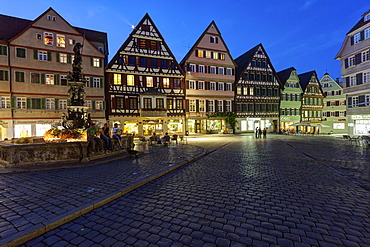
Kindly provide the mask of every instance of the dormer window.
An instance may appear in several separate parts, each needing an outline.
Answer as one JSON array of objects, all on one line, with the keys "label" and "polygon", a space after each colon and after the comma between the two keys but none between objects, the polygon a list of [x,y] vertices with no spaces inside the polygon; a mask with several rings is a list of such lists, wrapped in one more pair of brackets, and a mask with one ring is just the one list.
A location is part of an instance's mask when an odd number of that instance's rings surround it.
[{"label": "dormer window", "polygon": [[366,14],[368,15],[365,15],[364,20],[365,22],[369,20],[370,20],[370,14]]}]

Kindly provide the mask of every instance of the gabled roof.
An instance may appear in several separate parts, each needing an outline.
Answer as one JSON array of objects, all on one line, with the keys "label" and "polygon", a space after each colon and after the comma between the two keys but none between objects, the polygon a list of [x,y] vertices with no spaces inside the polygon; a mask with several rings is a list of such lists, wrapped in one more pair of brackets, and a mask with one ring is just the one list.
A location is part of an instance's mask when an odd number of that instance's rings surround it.
[{"label": "gabled roof", "polygon": [[227,51],[227,52],[234,64],[235,65],[236,65],[233,59],[227,46],[222,37],[221,33],[218,28],[214,20],[212,20],[212,21],[204,31],[198,39],[194,44],[189,50],[180,63],[182,65],[186,62],[191,54],[201,41],[205,35],[212,25],[215,27],[218,34]]},{"label": "gabled roof", "polygon": [[[335,89],[342,89],[342,87],[339,82],[333,79],[329,74],[330,73],[325,73],[323,77],[320,80],[320,84],[323,83],[329,83],[334,84],[334,87],[329,88],[332,90]],[[326,82],[322,81],[325,79],[323,78],[327,78],[330,80],[328,81],[324,81]],[[324,87],[323,91],[325,89]]]},{"label": "gabled roof", "polygon": [[277,72],[277,75],[280,80],[281,84],[284,86],[286,82],[289,78],[292,72],[292,71],[296,71],[297,70],[293,67],[289,67],[291,68],[288,68],[284,70]]},{"label": "gabled roof", "polygon": [[298,75],[300,81],[299,82],[301,86],[303,92],[305,92],[306,89],[309,83],[312,76],[315,76],[317,80],[320,87],[319,87],[322,94],[324,95],[324,93],[318,79],[317,74],[315,70],[314,70],[312,71],[311,71]]},{"label": "gabled roof", "polygon": [[365,22],[364,20],[364,16],[365,16],[370,13],[370,9],[369,11],[362,15],[362,17],[356,24],[347,34],[347,35],[352,32],[356,30],[369,23],[370,23],[370,19]]},{"label": "gabled roof", "polygon": [[261,43],[260,43],[234,60],[237,66],[235,76],[236,74],[236,79],[237,81],[240,77],[240,76],[245,69],[249,64],[252,59],[258,50],[258,48],[261,46],[263,48]]},{"label": "gabled roof", "polygon": [[[8,41],[10,40],[22,32],[41,16],[44,15],[43,14],[33,21],[25,19],[9,16],[0,14],[0,40],[4,41]],[[86,38],[91,41],[103,42],[107,43],[107,33],[82,28],[78,27],[74,27],[81,35],[85,35]],[[50,10],[56,11],[50,8],[44,12],[44,13]]]}]

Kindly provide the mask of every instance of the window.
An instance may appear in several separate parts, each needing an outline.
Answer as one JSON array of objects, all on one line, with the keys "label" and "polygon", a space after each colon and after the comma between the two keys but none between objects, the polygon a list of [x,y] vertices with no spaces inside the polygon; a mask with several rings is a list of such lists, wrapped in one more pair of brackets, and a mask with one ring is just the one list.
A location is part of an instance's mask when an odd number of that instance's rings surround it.
[{"label": "window", "polygon": [[53,98],[46,98],[46,109],[55,109],[55,99]]},{"label": "window", "polygon": [[218,53],[217,52],[213,52],[212,58],[214,59],[218,59]]},{"label": "window", "polygon": [[352,56],[348,58],[348,66],[350,67],[355,65],[355,56]]},{"label": "window", "polygon": [[10,97],[8,97],[0,96],[0,109],[7,109],[11,107],[11,104]]},{"label": "window", "polygon": [[69,39],[69,45],[74,45],[75,44],[75,40],[71,39]]},{"label": "window", "polygon": [[41,105],[42,100],[39,98],[32,98],[31,101],[31,105],[32,109],[42,109],[42,106],[41,108],[42,104]]},{"label": "window", "polygon": [[223,112],[223,101],[221,100],[217,100],[217,111],[219,112]]},{"label": "window", "polygon": [[40,74],[38,73],[31,73],[31,83],[40,83],[41,82],[40,79]]},{"label": "window", "polygon": [[232,91],[232,84],[230,83],[226,83],[226,91]]},{"label": "window", "polygon": [[156,68],[157,66],[157,59],[153,58],[150,59],[151,63],[151,67],[153,68]]},{"label": "window", "polygon": [[205,112],[205,100],[199,100],[199,112]]},{"label": "window", "polygon": [[168,61],[164,59],[162,60],[161,61],[161,68],[168,68]]},{"label": "window", "polygon": [[85,100],[84,102],[84,106],[88,107],[88,109],[91,109],[92,107],[92,101],[90,100]]},{"label": "window", "polygon": [[143,31],[150,31],[150,26],[148,25],[144,24],[142,25],[141,25],[140,29]]},{"label": "window", "polygon": [[134,56],[128,56],[128,65],[131,65],[135,66],[136,64],[136,57]]},{"label": "window", "polygon": [[59,104],[58,107],[60,110],[64,110],[67,109],[67,100],[63,99],[64,100],[59,100]]},{"label": "window", "polygon": [[231,100],[226,100],[225,103],[226,103],[225,106],[225,112],[231,112],[232,111],[231,104]]},{"label": "window", "polygon": [[7,55],[7,46],[1,45],[0,46],[0,55],[8,56]]},{"label": "window", "polygon": [[248,95],[248,87],[243,87],[243,95]]},{"label": "window", "polygon": [[345,117],[346,115],[346,111],[340,111],[339,113],[339,117]]},{"label": "window", "polygon": [[183,100],[181,99],[176,99],[176,109],[183,109]]},{"label": "window", "polygon": [[199,65],[199,71],[197,72],[201,73],[205,73],[205,66],[203,65]]},{"label": "window", "polygon": [[196,68],[195,64],[190,64],[189,67],[189,72],[196,72],[195,69]]},{"label": "window", "polygon": [[174,88],[180,88],[180,79],[174,79]]},{"label": "window", "polygon": [[237,87],[237,93],[235,94],[240,95],[242,94],[242,88],[241,87]]},{"label": "window", "polygon": [[[114,74],[113,77],[113,84],[116,85],[121,85],[121,74]],[[127,75],[127,80],[129,76],[130,75]]]},{"label": "window", "polygon": [[16,57],[22,58],[26,58],[26,49],[24,48],[18,48],[17,46],[16,51]]},{"label": "window", "polygon": [[93,67],[100,67],[100,59],[98,58],[93,58],[93,65],[92,63]]},{"label": "window", "polygon": [[60,78],[60,85],[65,86],[69,85],[68,84],[68,82],[67,75],[61,75]]},{"label": "window", "polygon": [[232,75],[232,69],[231,68],[227,68],[226,71],[226,75]]},{"label": "window", "polygon": [[27,107],[27,98],[25,97],[16,97],[16,108],[19,109],[26,109]]},{"label": "window", "polygon": [[104,106],[103,105],[103,101],[95,101],[95,109],[98,110],[103,110]]},{"label": "window", "polygon": [[195,89],[195,81],[191,80],[189,80],[189,89]]},{"label": "window", "polygon": [[224,68],[223,67],[219,67],[218,70],[218,74],[220,75],[224,75]]},{"label": "window", "polygon": [[53,46],[53,33],[45,32],[44,33],[44,44],[49,46]]},{"label": "window", "polygon": [[196,112],[196,100],[189,100],[189,112]]},{"label": "window", "polygon": [[225,58],[225,54],[223,53],[219,53],[219,60],[223,60],[224,62]]},{"label": "window", "polygon": [[353,98],[352,96],[352,107],[358,107],[359,101],[358,96],[354,96]]},{"label": "window", "polygon": [[147,62],[147,58],[145,57],[140,57],[139,64],[139,66],[146,67]]},{"label": "window", "polygon": [[125,109],[125,104],[124,106],[125,100],[125,98],[121,97],[117,97],[115,98],[116,102],[116,109]]},{"label": "window", "polygon": [[210,36],[210,43],[218,43],[218,37],[212,36]]},{"label": "window", "polygon": [[204,81],[198,81],[198,89],[200,90],[204,90],[205,89],[204,86]]},{"label": "window", "polygon": [[354,35],[354,43],[359,43],[361,41],[361,37],[360,33],[358,33]]},{"label": "window", "polygon": [[208,103],[208,110],[207,108],[208,112],[214,112],[214,100],[209,100]]},{"label": "window", "polygon": [[56,21],[56,17],[54,16],[52,16],[52,20],[55,21]]},{"label": "window", "polygon": [[149,87],[153,87],[153,77],[146,77],[146,86]]},{"label": "window", "polygon": [[63,47],[64,49],[65,45],[65,35],[57,34],[57,47]]},{"label": "window", "polygon": [[167,109],[174,109],[173,106],[173,100],[171,99],[167,99]]},{"label": "window", "polygon": [[212,66],[210,68],[210,74],[216,74],[216,67]]},{"label": "window", "polygon": [[210,82],[210,90],[216,90],[216,83],[214,82]]},{"label": "window", "polygon": [[204,55],[204,54],[203,50],[197,50],[197,57],[203,57]]},{"label": "window", "polygon": [[156,108],[159,109],[164,109],[165,108],[164,105],[164,99],[162,98],[156,98]]},{"label": "window", "polygon": [[366,39],[370,38],[370,28],[367,28],[364,32],[365,39]]},{"label": "window", "polygon": [[364,20],[365,22],[369,20],[370,20],[370,14],[367,14],[364,18]]},{"label": "window", "polygon": [[40,51],[39,49],[38,54],[38,60],[44,61],[48,61],[48,55],[47,51]]},{"label": "window", "polygon": [[100,82],[101,84],[101,79],[99,78],[93,78],[93,88],[100,88],[101,87]]},{"label": "window", "polygon": [[15,71],[15,81],[18,82],[25,82],[25,73],[23,72]]},{"label": "window", "polygon": [[135,84],[134,79],[134,75],[127,75],[127,86],[134,86]]},{"label": "window", "polygon": [[363,74],[363,83],[370,83],[370,72],[366,72],[364,73]]},{"label": "window", "polygon": [[137,99],[138,98],[129,98],[130,109],[137,109],[138,108]]},{"label": "window", "polygon": [[170,86],[170,82],[169,78],[163,78],[163,87],[165,88],[169,88]]},{"label": "window", "polygon": [[143,101],[144,105],[143,108],[146,109],[151,109],[152,107],[152,99],[150,98],[144,98]]},{"label": "window", "polygon": [[218,91],[224,91],[224,83],[220,82],[218,84]]},{"label": "window", "polygon": [[150,49],[153,50],[157,50],[158,48],[158,42],[156,41],[152,41],[154,40],[150,41]]},{"label": "window", "polygon": [[211,58],[211,51],[205,51],[206,57],[207,58]]},{"label": "window", "polygon": [[249,92],[250,94],[248,95],[254,95],[254,88],[250,88]]},{"label": "window", "polygon": [[42,34],[40,33],[36,33],[36,39],[38,40],[42,40]]},{"label": "window", "polygon": [[54,75],[52,74],[46,74],[45,77],[45,83],[48,85],[54,85]]},{"label": "window", "polygon": [[370,60],[370,56],[369,55],[370,51],[368,50],[363,52],[362,53],[362,62],[366,62],[366,61]]},{"label": "window", "polygon": [[58,54],[57,52],[57,56],[59,56],[59,62],[62,63],[67,63],[68,56],[66,55],[68,54],[60,53]]},{"label": "window", "polygon": [[352,86],[356,85],[356,76],[350,76],[350,86]]}]

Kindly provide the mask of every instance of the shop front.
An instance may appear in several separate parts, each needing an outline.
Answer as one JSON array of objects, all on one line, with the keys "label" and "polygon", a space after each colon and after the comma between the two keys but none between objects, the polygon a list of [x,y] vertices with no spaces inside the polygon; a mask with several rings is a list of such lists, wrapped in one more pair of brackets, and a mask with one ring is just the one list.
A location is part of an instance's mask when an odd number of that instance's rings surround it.
[{"label": "shop front", "polygon": [[253,132],[255,131],[257,127],[261,129],[262,129],[266,128],[268,132],[275,132],[277,127],[277,120],[273,119],[253,118],[246,117],[248,118],[241,119],[237,119],[237,124],[238,122],[237,128],[237,132],[242,133]]},{"label": "shop front", "polygon": [[354,134],[357,135],[370,135],[370,115],[352,115],[354,130]]}]

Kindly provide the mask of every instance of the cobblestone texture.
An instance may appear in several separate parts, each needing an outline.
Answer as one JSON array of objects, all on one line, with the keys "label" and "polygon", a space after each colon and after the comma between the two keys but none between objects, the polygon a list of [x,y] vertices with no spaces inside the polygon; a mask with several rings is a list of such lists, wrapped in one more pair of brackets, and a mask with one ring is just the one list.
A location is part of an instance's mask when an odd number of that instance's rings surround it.
[{"label": "cobblestone texture", "polygon": [[[194,138],[188,142],[208,148],[209,154],[184,167],[139,188],[124,196],[77,219],[28,242],[25,246],[59,246],[69,245],[92,246],[96,244],[103,246],[309,246],[369,246],[370,232],[370,197],[366,185],[369,180],[369,150],[361,146],[352,146],[343,140],[329,137],[303,137],[271,135],[266,139],[255,140],[251,135]],[[113,181],[110,176],[119,173],[120,164],[96,166],[87,174],[92,181],[108,182],[107,186],[102,186],[102,191],[125,178],[121,177]],[[56,171],[48,174],[37,174],[38,181],[47,181],[56,191],[61,185],[65,189],[79,181],[77,176],[72,177],[76,180],[57,177],[64,171]],[[69,199],[78,200],[84,193],[74,193]],[[20,183],[26,173],[17,179],[12,178]],[[6,217],[14,217],[19,214],[8,213]],[[65,209],[56,203],[55,210]],[[70,181],[70,184],[56,182],[60,180]],[[54,208],[47,203],[40,211],[48,207]],[[142,163],[141,169],[151,164]],[[351,165],[344,166],[338,160]],[[38,204],[44,205],[40,197]],[[135,166],[135,160],[131,165]]]}]

